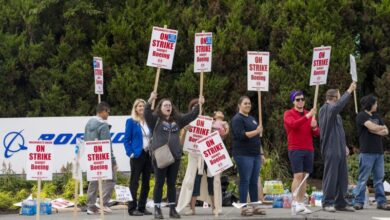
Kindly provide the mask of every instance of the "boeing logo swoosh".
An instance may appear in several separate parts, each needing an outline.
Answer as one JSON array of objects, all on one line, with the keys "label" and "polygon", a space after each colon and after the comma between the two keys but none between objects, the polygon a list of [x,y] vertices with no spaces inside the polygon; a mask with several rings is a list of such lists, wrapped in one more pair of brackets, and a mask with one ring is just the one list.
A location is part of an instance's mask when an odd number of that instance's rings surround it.
[{"label": "boeing logo swoosh", "polygon": [[22,130],[18,132],[16,131],[10,132],[4,136],[3,145],[5,149],[5,150],[4,154],[5,158],[9,158],[13,156],[13,154],[22,150],[27,150],[27,147],[25,146],[25,142],[24,138],[22,134],[20,134],[24,131]]}]

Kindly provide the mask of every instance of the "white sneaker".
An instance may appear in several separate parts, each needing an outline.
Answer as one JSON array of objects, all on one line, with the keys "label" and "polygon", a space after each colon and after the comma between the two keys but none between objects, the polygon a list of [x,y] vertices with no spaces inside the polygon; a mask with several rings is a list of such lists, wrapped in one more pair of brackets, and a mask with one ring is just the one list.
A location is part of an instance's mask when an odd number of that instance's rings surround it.
[{"label": "white sneaker", "polygon": [[105,206],[103,206],[102,210],[106,213],[112,213],[112,211],[109,207]]},{"label": "white sneaker", "polygon": [[98,211],[97,210],[87,209],[87,214],[89,215],[93,215],[98,214]]},{"label": "white sneaker", "polygon": [[299,202],[296,206],[296,213],[299,214],[297,213],[302,214],[311,214],[312,212],[311,210],[307,208],[304,204],[300,203]]}]

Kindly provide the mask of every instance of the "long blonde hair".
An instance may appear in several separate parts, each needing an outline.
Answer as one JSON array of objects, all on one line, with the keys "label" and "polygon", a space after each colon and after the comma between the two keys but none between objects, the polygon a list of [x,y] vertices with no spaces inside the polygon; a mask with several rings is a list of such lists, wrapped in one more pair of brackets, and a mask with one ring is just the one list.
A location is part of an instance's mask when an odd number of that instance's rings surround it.
[{"label": "long blonde hair", "polygon": [[142,119],[143,121],[143,116],[138,115],[137,111],[136,113],[136,108],[140,103],[144,103],[142,104],[146,105],[146,101],[142,99],[136,99],[134,102],[131,113],[131,117],[136,121],[141,122]]}]

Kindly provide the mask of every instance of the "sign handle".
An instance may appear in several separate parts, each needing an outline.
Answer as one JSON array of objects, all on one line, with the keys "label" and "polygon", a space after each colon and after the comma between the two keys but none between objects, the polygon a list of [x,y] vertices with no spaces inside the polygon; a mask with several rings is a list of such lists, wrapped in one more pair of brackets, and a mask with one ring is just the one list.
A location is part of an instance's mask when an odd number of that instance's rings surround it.
[{"label": "sign handle", "polygon": [[[160,73],[161,68],[157,68],[157,70],[155,80],[154,88],[153,92],[156,93],[157,93],[158,85],[159,81]],[[154,110],[155,104],[155,98],[152,103],[151,109]]]},{"label": "sign handle", "polygon": [[[161,67],[157,68],[157,70],[156,74],[154,87],[153,92],[156,93],[157,93],[158,85],[160,76],[160,72],[161,68],[159,68]],[[155,104],[155,98],[152,103],[151,109],[154,110]],[[167,28],[167,25],[164,25],[164,28]]]},{"label": "sign handle", "polygon": [[[204,74],[203,70],[200,74],[200,95],[198,96],[202,97],[203,95],[204,78]],[[199,115],[202,115],[202,105],[203,104],[199,103]]]},{"label": "sign handle", "polygon": [[[200,76],[200,95],[198,96],[202,97],[203,95],[204,79],[204,73],[205,72],[201,71]],[[202,115],[202,105],[203,104],[199,103],[199,115]],[[202,29],[202,33],[205,33],[204,29],[203,31]]]},{"label": "sign handle", "polygon": [[73,219],[76,220],[77,218],[77,213],[78,197],[78,184],[79,182],[76,178],[75,181],[75,200],[73,212]]},{"label": "sign handle", "polygon": [[356,90],[354,92],[354,97],[355,107],[355,111],[357,115],[358,112],[357,98]]},{"label": "sign handle", "polygon": [[37,208],[36,219],[39,220],[40,218],[40,202],[41,186],[41,179],[42,178],[38,177],[38,184],[37,188],[38,186],[37,199]]},{"label": "sign handle", "polygon": [[[258,105],[259,121],[259,125],[262,126],[262,106],[261,95],[261,91],[258,91]],[[262,133],[260,133],[260,137],[262,137]]]},{"label": "sign handle", "polygon": [[102,95],[98,94],[98,103],[102,102],[101,101],[101,96]]},{"label": "sign handle", "polygon": [[104,214],[103,207],[104,209],[103,202],[103,198],[102,181],[101,177],[99,177],[98,182],[99,192],[100,208],[100,215],[102,220],[104,220]]},{"label": "sign handle", "polygon": [[319,84],[317,84],[315,89],[315,93],[313,106],[316,110],[317,107],[317,103],[319,90]]}]

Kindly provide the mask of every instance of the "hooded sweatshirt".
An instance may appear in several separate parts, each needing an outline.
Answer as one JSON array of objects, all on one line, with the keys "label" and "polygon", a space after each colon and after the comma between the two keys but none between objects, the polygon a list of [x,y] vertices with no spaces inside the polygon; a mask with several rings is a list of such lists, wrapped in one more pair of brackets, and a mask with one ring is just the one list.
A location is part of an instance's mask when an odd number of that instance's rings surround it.
[{"label": "hooded sweatshirt", "polygon": [[[107,121],[98,116],[93,116],[87,123],[85,127],[85,131],[84,138],[85,141],[104,140],[110,140],[111,142],[111,138],[110,131],[111,125],[108,124]],[[110,141],[111,157],[113,166],[114,165],[116,165],[116,161],[112,148],[112,144]]]}]

